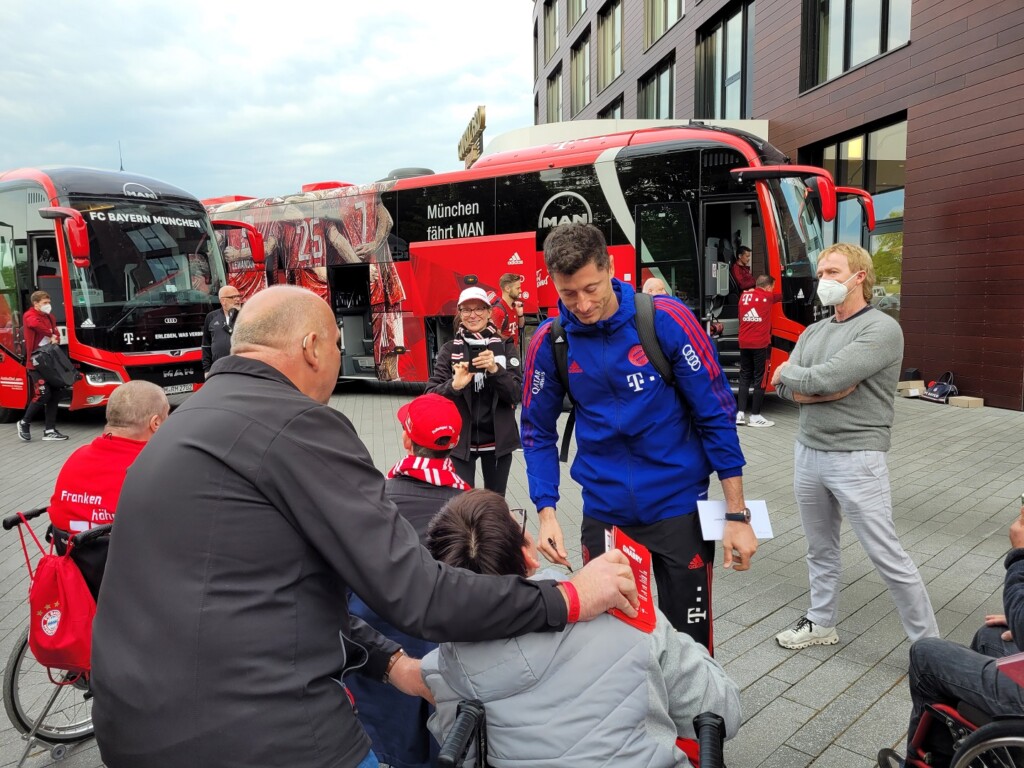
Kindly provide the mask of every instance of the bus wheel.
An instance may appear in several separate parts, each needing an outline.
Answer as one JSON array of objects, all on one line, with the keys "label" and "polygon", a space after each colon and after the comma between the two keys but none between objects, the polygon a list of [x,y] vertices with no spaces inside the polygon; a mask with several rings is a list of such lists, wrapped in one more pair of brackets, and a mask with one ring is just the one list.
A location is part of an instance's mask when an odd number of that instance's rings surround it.
[{"label": "bus wheel", "polygon": [[0,406],[0,424],[4,424],[11,423],[17,420],[22,412],[21,409],[4,408]]}]

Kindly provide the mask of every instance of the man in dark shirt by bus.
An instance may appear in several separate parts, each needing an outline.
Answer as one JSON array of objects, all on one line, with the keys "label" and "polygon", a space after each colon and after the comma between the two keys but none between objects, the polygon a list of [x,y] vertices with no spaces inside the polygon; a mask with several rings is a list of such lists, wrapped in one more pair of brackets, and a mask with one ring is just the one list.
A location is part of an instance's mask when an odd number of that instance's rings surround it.
[{"label": "man in dark shirt by bus", "polygon": [[219,290],[218,295],[221,307],[209,313],[205,319],[202,338],[202,364],[204,375],[208,375],[213,363],[230,353],[233,322],[242,306],[243,300],[241,292],[234,285],[226,285]]}]

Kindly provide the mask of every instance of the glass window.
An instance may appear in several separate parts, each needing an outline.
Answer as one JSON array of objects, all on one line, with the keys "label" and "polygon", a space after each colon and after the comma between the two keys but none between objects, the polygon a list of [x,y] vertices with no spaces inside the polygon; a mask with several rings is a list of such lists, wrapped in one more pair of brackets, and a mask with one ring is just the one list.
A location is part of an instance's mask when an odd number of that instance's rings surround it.
[{"label": "glass window", "polygon": [[803,46],[802,87],[806,89],[836,77],[858,65],[908,42],[910,38],[910,0],[804,0],[803,13]]},{"label": "glass window", "polygon": [[558,5],[557,0],[548,0],[544,6],[543,18],[544,26],[545,62],[549,61],[556,52],[558,45]]},{"label": "glass window", "polygon": [[533,65],[534,79],[536,79],[539,73],[539,42],[537,25],[535,23],[533,33]]},{"label": "glass window", "polygon": [[622,27],[622,11],[621,0],[616,0],[605,7],[599,16],[598,29],[598,91],[603,90],[623,72]]},{"label": "glass window", "polygon": [[673,25],[683,16],[684,5],[682,0],[645,0],[644,4],[645,22],[645,49],[652,45]]},{"label": "glass window", "polygon": [[572,50],[571,63],[571,114],[575,117],[590,101],[590,38],[588,33],[577,44]]},{"label": "glass window", "polygon": [[586,0],[568,0],[568,26],[570,30],[581,17],[585,11],[587,6]]},{"label": "glass window", "polygon": [[857,187],[866,188],[864,177],[865,157],[863,136],[858,136],[839,143],[839,177],[844,179],[843,184]]},{"label": "glass window", "polygon": [[548,123],[557,122],[561,121],[562,111],[561,90],[562,92],[561,73],[560,67],[556,72],[549,77],[547,81],[547,87],[546,100],[547,112],[546,114]]},{"label": "glass window", "polygon": [[668,119],[673,117],[673,61],[670,59],[662,64],[640,82],[638,97],[638,119]]},{"label": "glass window", "polygon": [[754,2],[750,0],[738,7],[734,7],[700,31],[697,44],[695,109],[697,117],[716,119],[747,119],[752,111],[753,74],[752,70]]},{"label": "glass window", "polygon": [[872,193],[878,193],[905,186],[905,176],[907,133],[907,122],[901,122],[894,125],[874,131],[868,135],[868,154],[869,176],[872,180]]},{"label": "glass window", "polygon": [[623,119],[623,97],[620,96],[607,107],[597,114],[600,119]]}]

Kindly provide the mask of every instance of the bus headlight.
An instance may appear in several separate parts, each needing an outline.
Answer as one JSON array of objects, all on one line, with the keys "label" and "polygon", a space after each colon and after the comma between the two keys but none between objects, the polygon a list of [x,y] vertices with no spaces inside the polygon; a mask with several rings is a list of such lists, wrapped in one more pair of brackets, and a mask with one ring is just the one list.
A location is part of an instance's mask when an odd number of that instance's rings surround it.
[{"label": "bus headlight", "polygon": [[104,369],[88,367],[85,371],[85,376],[87,383],[93,386],[111,385],[115,385],[123,383],[123,379],[117,372]]}]

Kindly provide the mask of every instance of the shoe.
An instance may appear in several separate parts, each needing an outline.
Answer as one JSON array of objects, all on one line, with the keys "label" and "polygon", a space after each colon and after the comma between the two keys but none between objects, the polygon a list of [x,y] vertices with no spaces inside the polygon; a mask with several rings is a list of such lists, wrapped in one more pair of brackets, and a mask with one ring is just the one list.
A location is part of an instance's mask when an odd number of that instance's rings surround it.
[{"label": "shoe", "polygon": [[736,426],[744,426],[746,423],[744,412],[738,410],[736,417]]},{"label": "shoe", "polygon": [[764,417],[758,414],[756,415],[751,415],[747,423],[748,426],[755,427],[771,427],[775,425],[775,422],[764,418]]},{"label": "shoe", "polygon": [[781,647],[793,650],[798,650],[814,645],[832,645],[839,642],[839,638],[835,628],[816,626],[807,617],[802,617],[793,629],[783,631],[776,636],[776,640]]},{"label": "shoe", "polygon": [[17,422],[18,434],[19,438],[23,441],[31,441],[31,433],[30,424],[20,420]]},{"label": "shoe", "polygon": [[55,429],[44,430],[43,441],[64,441],[69,439],[68,436],[61,433]]},{"label": "shoe", "polygon": [[885,748],[880,750],[877,756],[877,765],[881,768],[904,768],[905,764],[905,759],[891,748]]}]

